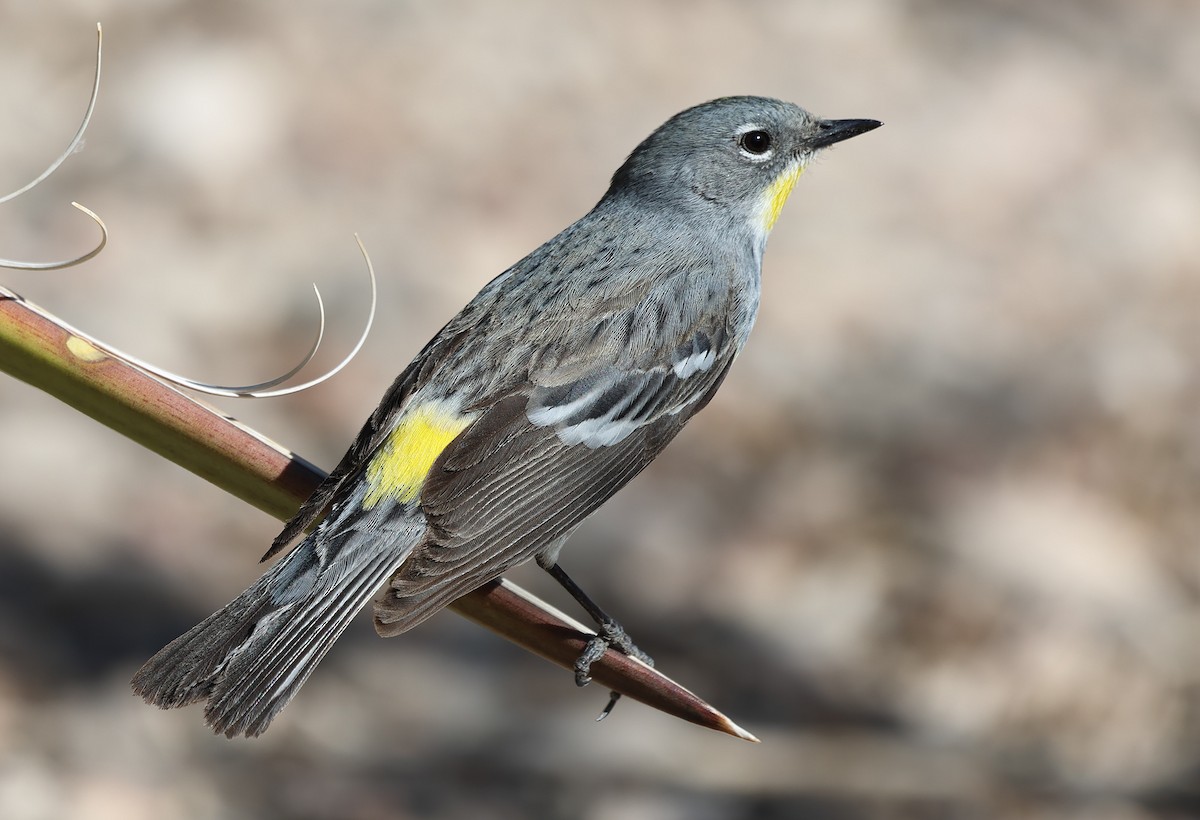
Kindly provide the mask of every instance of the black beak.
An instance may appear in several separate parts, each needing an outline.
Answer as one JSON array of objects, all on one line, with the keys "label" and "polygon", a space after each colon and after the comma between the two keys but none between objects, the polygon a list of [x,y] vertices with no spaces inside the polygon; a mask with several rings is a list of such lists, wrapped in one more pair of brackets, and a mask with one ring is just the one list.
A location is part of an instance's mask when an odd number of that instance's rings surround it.
[{"label": "black beak", "polygon": [[822,120],[817,125],[817,134],[809,141],[809,146],[813,149],[820,149],[875,129],[883,124],[879,121],[868,119],[847,119],[843,120]]}]

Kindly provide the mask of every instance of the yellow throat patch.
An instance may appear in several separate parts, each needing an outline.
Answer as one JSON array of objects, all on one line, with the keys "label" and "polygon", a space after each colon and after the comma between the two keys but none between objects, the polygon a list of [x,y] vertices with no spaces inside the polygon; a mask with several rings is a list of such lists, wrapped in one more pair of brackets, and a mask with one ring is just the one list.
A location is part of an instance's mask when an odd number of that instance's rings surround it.
[{"label": "yellow throat patch", "polygon": [[366,471],[368,490],[363,503],[368,510],[387,497],[402,503],[415,501],[433,464],[444,449],[473,421],[473,417],[458,415],[440,402],[430,402],[410,408],[368,463]]},{"label": "yellow throat patch", "polygon": [[805,164],[801,162],[795,162],[783,171],[770,185],[764,195],[762,215],[762,229],[765,235],[771,231],[779,216],[798,179],[805,169]]}]

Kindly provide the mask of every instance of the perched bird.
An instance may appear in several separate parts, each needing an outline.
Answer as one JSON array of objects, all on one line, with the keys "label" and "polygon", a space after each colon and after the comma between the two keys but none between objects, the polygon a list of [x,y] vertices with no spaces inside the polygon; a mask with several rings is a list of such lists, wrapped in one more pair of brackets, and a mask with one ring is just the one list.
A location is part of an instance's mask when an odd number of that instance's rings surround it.
[{"label": "perched bird", "polygon": [[610,646],[647,660],[617,624],[589,599],[558,565],[560,549],[579,524],[647,465],[714,395],[749,335],[759,305],[761,259],[769,233],[802,170],[818,150],[880,126],[874,119],[823,120],[786,101],[746,96],[717,99],[676,114],[642,142],[616,172],[605,195],[590,212],[487,284],[423,349],[394,382],[339,464],[277,537],[263,560],[278,553],[315,523],[315,528],[241,595],[160,651],[134,675],[133,689],[150,703],[166,708],[207,700],[205,719],[217,733],[259,735],[286,705],[359,610],[374,596],[374,620],[380,635],[398,635],[512,567],[533,558],[571,593],[597,622],[598,634],[575,666],[577,683],[587,683],[589,665]]}]

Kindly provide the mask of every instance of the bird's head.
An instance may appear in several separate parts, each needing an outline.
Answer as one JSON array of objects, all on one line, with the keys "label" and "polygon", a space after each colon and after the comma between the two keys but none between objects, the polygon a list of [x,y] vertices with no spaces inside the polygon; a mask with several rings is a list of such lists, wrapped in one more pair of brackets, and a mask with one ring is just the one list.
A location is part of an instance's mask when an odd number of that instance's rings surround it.
[{"label": "bird's head", "polygon": [[614,176],[608,195],[634,196],[643,204],[674,214],[712,218],[716,214],[748,226],[752,233],[766,239],[801,172],[817,151],[880,126],[878,121],[867,119],[824,120],[793,104],[771,98],[742,96],[717,99],[685,110],[663,124],[634,150]]}]

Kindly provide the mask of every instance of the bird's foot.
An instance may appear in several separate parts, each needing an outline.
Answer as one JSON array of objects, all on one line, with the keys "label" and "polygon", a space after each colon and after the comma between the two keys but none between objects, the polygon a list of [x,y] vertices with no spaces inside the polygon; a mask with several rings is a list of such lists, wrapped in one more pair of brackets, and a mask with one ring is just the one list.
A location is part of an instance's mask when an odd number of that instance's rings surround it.
[{"label": "bird's foot", "polygon": [[[598,634],[589,641],[575,663],[574,668],[576,686],[585,686],[591,682],[590,669],[593,663],[600,659],[610,647],[624,654],[634,658],[649,666],[654,667],[654,660],[635,645],[621,626],[613,620],[607,620],[598,625]],[[611,691],[609,702],[596,720],[601,720],[610,713],[621,696],[619,692]]]}]

